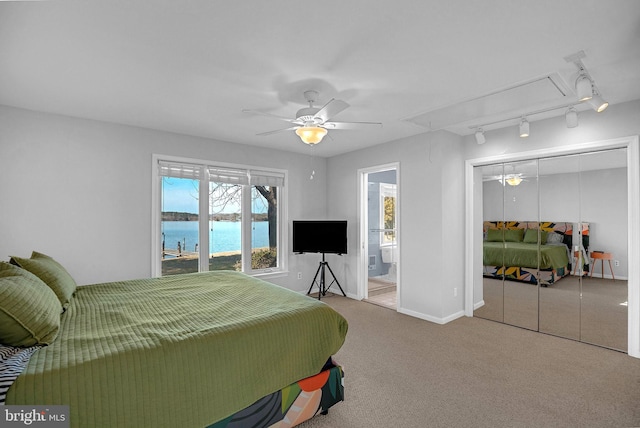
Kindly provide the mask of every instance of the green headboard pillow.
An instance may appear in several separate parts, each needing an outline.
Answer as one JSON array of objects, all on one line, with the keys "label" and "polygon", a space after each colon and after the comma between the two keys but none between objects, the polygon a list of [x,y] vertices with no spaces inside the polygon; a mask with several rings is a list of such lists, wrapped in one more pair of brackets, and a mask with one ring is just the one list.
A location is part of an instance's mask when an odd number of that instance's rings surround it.
[{"label": "green headboard pillow", "polygon": [[522,242],[524,234],[524,229],[503,229],[505,230],[491,228],[487,230],[487,236],[486,240],[490,242]]},{"label": "green headboard pillow", "polygon": [[524,233],[524,229],[507,229],[505,230],[504,231],[504,241],[507,242],[522,242]]},{"label": "green headboard pillow", "polygon": [[[528,229],[525,233],[523,243],[538,243],[538,229]],[[542,245],[546,244],[549,232],[540,229],[540,244]]]},{"label": "green headboard pillow", "polygon": [[486,236],[486,240],[490,242],[502,242],[503,240],[503,230],[491,228],[487,230]]},{"label": "green headboard pillow", "polygon": [[39,278],[53,290],[57,296],[64,309],[67,308],[74,292],[78,286],[75,281],[62,265],[52,258],[44,254],[33,251],[30,259],[11,256],[11,263],[23,268],[34,274]]},{"label": "green headboard pillow", "polygon": [[42,281],[38,277],[23,269],[5,262],[0,262],[0,343],[11,346],[31,346],[39,344],[50,344],[56,338],[60,325],[61,304],[54,292]]}]

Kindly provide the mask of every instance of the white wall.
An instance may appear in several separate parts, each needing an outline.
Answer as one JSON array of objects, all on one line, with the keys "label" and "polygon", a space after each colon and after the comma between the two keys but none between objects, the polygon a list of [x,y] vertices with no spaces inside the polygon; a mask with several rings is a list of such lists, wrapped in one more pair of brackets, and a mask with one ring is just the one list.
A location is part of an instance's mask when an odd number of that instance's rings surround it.
[{"label": "white wall", "polygon": [[[151,153],[157,153],[289,169],[289,220],[301,218],[336,218],[349,220],[349,255],[326,257],[348,294],[356,295],[358,232],[357,169],[400,162],[400,311],[438,322],[445,322],[459,315],[464,306],[462,288],[464,284],[464,160],[496,156],[640,134],[640,100],[609,107],[604,113],[580,112],[580,127],[567,129],[562,117],[531,123],[531,137],[519,139],[516,126],[486,133],[487,144],[477,145],[472,135],[464,138],[445,132],[427,133],[324,160],[314,159],[315,179],[309,180],[310,158],[304,156],[144,129],[26,111],[0,106],[0,259],[11,255],[28,256],[32,250],[39,250],[58,258],[81,284],[150,276],[151,194]],[[311,255],[290,255],[290,275],[272,281],[305,292],[319,262]],[[302,281],[295,279],[298,271],[304,272]],[[453,297],[453,288],[458,288],[458,297]]]},{"label": "white wall", "polygon": [[[463,272],[461,264],[463,260],[464,176],[464,164],[462,158],[461,138],[448,132],[436,132],[395,141],[328,159],[327,171],[328,213],[330,218],[341,218],[349,220],[349,254],[341,257],[335,256],[328,262],[334,269],[347,293],[353,296],[357,295],[357,276],[359,249],[358,188],[358,169],[399,162],[400,254],[399,311],[437,322],[444,322],[452,317],[459,316],[463,308]],[[454,297],[453,288],[458,288],[458,295]]]},{"label": "white wall", "polygon": [[[292,219],[323,218],[326,212],[326,160],[319,158],[133,127],[35,112],[0,106],[0,245],[0,260],[7,260],[10,255],[27,257],[35,250],[51,255],[66,267],[79,284],[86,284],[151,276],[151,175],[152,153],[284,169],[289,170],[288,193],[288,229]],[[271,280],[294,290],[306,291],[317,266],[317,261],[290,254],[289,260],[290,275]],[[308,179],[313,168],[316,172],[313,180]],[[297,280],[297,272],[303,272],[303,279]]]},{"label": "white wall", "polygon": [[[522,140],[517,134],[517,126],[486,132],[487,142],[483,145],[477,145],[473,135],[462,138],[446,132],[429,133],[384,144],[329,159],[327,167],[328,214],[330,218],[344,218],[350,222],[349,255],[330,261],[346,290],[352,297],[357,294],[358,245],[358,169],[395,162],[400,162],[400,249],[401,253],[400,274],[400,311],[437,322],[445,322],[458,316],[463,309],[465,246],[464,238],[465,230],[464,213],[465,207],[464,160],[512,154],[640,134],[640,100],[608,107],[604,113],[598,114],[592,111],[580,112],[580,127],[567,129],[563,117],[531,122],[531,137]],[[458,297],[453,297],[453,288],[458,288]]]}]

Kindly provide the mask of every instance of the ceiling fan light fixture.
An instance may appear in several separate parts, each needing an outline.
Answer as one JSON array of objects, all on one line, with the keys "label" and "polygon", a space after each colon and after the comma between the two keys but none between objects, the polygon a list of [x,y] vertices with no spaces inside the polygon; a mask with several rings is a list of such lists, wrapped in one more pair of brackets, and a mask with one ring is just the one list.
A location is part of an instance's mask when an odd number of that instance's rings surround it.
[{"label": "ceiling fan light fixture", "polygon": [[516,186],[520,184],[523,180],[521,176],[519,175],[511,175],[513,176],[509,176],[505,179],[506,183],[510,185],[511,186]]},{"label": "ceiling fan light fixture", "polygon": [[297,128],[295,132],[305,144],[312,145],[319,143],[328,132],[326,129],[320,127],[314,126],[306,126]]}]

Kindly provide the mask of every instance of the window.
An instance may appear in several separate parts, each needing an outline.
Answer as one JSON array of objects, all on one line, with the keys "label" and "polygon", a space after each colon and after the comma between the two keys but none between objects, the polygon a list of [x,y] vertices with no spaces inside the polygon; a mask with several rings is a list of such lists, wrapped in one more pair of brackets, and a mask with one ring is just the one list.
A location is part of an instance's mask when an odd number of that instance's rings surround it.
[{"label": "window", "polygon": [[154,247],[153,272],[157,275],[163,275],[215,270],[236,270],[254,274],[285,271],[282,243],[287,241],[283,238],[285,219],[280,207],[283,203],[286,176],[284,171],[261,169],[245,166],[219,165],[204,161],[182,160],[154,156],[155,186],[154,234]]},{"label": "window", "polygon": [[384,231],[381,244],[395,244],[396,240],[395,224],[396,206],[396,184],[380,183],[380,221],[381,227]]}]

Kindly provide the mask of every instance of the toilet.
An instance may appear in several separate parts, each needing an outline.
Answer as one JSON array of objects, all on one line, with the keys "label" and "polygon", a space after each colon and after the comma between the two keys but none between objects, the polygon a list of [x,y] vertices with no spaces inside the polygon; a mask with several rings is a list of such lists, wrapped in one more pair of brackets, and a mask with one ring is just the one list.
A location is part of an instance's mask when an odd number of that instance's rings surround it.
[{"label": "toilet", "polygon": [[397,251],[397,246],[393,245],[389,245],[387,246],[382,246],[380,247],[381,251],[381,256],[383,264],[384,263],[395,263],[397,259],[396,255]]},{"label": "toilet", "polygon": [[386,246],[380,246],[381,254],[381,258],[383,263],[390,263],[391,265],[387,275],[389,280],[395,282],[397,273],[397,245],[390,245]]}]

